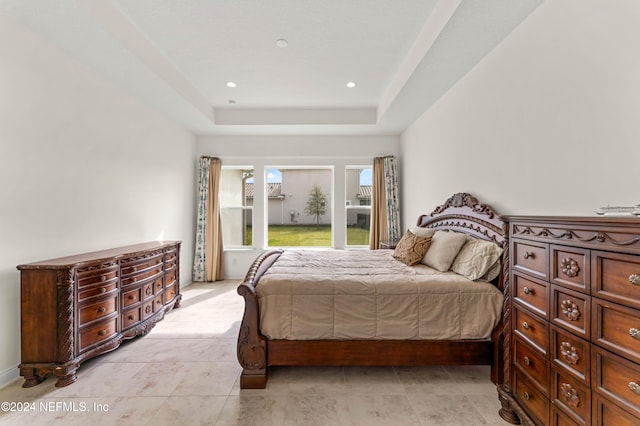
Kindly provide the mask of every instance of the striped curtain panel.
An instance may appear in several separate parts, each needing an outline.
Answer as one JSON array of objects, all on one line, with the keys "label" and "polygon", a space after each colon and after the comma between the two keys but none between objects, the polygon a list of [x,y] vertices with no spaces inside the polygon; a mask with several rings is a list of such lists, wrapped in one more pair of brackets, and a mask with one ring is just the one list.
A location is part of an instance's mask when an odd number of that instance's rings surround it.
[{"label": "striped curtain panel", "polygon": [[398,184],[397,165],[395,157],[384,157],[384,175],[386,196],[388,239],[392,241],[399,241],[402,236],[400,225],[399,193]]},{"label": "striped curtain panel", "polygon": [[400,229],[399,196],[396,159],[393,157],[375,157],[373,165],[373,179],[371,216],[370,239],[369,249],[379,249],[381,241],[398,241],[402,235]]},{"label": "striped curtain panel", "polygon": [[224,278],[223,250],[219,198],[218,194],[221,169],[221,162],[218,158],[202,157],[199,160],[198,201],[196,227],[194,264],[192,278],[194,282],[215,281]]}]

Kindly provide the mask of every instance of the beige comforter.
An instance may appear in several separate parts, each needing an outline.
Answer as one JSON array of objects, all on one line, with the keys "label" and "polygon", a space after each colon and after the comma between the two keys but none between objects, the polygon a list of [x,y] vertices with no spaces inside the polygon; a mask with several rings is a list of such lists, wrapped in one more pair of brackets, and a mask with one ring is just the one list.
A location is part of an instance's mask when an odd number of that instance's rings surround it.
[{"label": "beige comforter", "polygon": [[444,340],[489,338],[501,315],[503,294],[491,283],[473,281],[452,272],[442,273],[423,265],[410,267],[394,259],[390,250],[361,251],[285,251],[259,281],[257,292],[260,308],[261,332],[270,339],[308,340],[319,339],[433,339]]}]

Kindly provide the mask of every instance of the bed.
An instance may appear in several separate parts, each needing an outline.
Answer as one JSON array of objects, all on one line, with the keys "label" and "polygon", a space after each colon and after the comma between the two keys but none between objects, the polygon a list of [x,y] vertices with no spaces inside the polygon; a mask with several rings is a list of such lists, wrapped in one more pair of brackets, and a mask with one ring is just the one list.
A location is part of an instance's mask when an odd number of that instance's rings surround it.
[{"label": "bed", "polygon": [[[492,208],[466,193],[456,193],[430,214],[420,216],[415,227],[407,231],[395,249],[358,251],[320,250],[270,250],[259,256],[252,264],[238,290],[246,304],[238,336],[237,355],[243,369],[240,382],[241,389],[266,388],[268,368],[272,366],[413,366],[436,365],[491,365],[491,381],[502,384],[503,327],[507,320],[505,309],[509,297],[507,228]],[[482,277],[464,270],[463,250],[469,262],[470,254],[492,265],[483,265]],[[446,239],[460,241],[455,251],[453,264],[439,264],[446,247],[441,244]],[[491,260],[486,251],[474,248],[491,246]],[[427,252],[431,261],[426,266]]]}]

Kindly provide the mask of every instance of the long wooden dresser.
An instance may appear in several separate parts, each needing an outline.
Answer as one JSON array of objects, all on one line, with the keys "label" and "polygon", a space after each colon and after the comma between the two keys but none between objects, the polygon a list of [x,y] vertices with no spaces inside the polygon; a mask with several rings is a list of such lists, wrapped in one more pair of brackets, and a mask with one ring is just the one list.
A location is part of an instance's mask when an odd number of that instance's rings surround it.
[{"label": "long wooden dresser", "polygon": [[76,371],[83,361],[117,348],[123,340],[148,333],[167,311],[179,306],[180,298],[179,265],[180,241],[165,242],[151,242],[17,266],[21,273],[21,355],[20,374],[26,379],[22,387],[30,387],[38,384],[51,372],[57,376],[56,387],[66,386],[76,381]]},{"label": "long wooden dresser", "polygon": [[640,218],[582,217],[534,217],[510,216],[505,218],[509,222],[511,299],[510,304],[511,328],[505,339],[505,377],[511,378],[498,389],[502,403],[501,416],[512,423],[547,425],[640,425]]}]

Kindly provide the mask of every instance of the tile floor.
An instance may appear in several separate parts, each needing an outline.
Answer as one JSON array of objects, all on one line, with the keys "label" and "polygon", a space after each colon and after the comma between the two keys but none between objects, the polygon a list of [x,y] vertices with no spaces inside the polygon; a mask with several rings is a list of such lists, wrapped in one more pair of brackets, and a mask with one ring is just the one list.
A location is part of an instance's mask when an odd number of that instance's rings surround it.
[{"label": "tile floor", "polygon": [[498,415],[499,404],[495,388],[489,380],[489,367],[483,366],[397,368],[321,367],[317,368],[297,367],[272,368],[266,390],[239,390],[240,367],[236,359],[236,339],[243,308],[243,300],[235,291],[238,282],[230,280],[211,284],[194,284],[184,289],[182,307],[166,315],[147,336],[127,341],[117,350],[86,362],[78,369],[78,382],[63,388],[55,388],[53,376],[34,388],[23,389],[22,378],[0,389],[0,402],[28,403],[29,412],[0,412],[0,425],[48,425],[52,424],[75,425],[239,425],[495,425],[507,425]]}]

